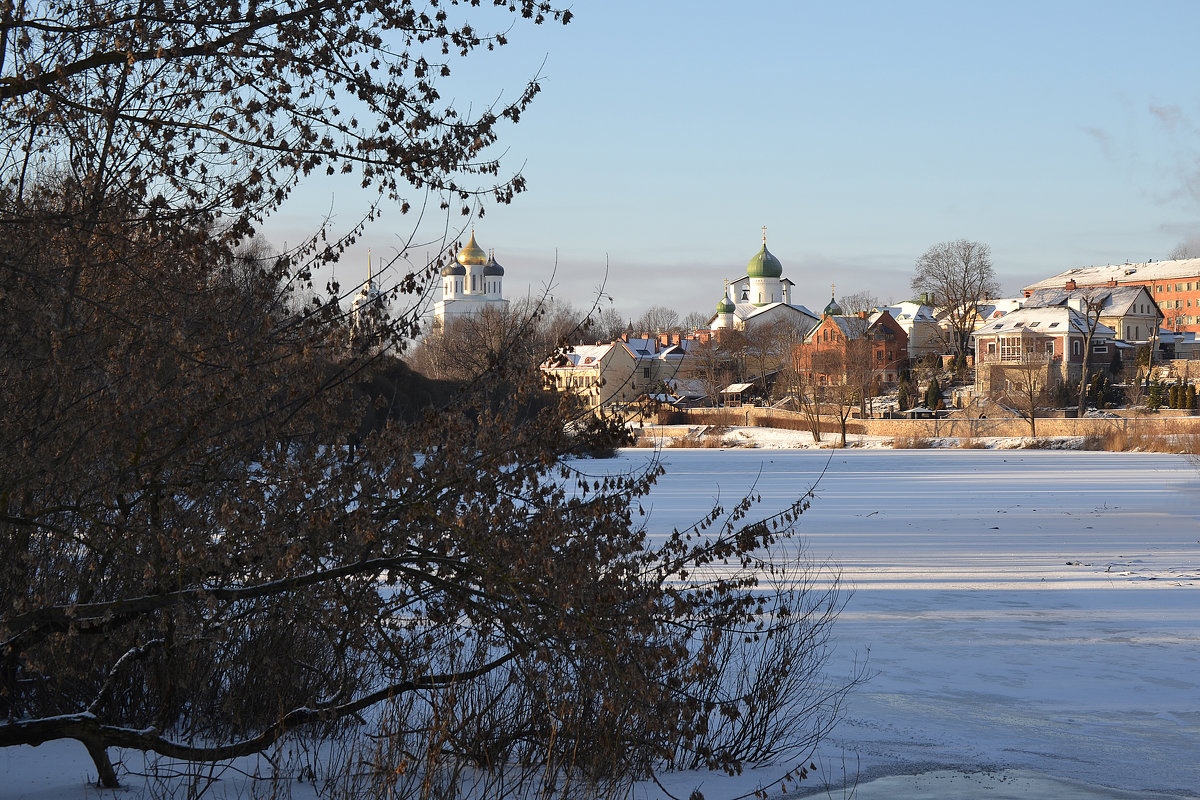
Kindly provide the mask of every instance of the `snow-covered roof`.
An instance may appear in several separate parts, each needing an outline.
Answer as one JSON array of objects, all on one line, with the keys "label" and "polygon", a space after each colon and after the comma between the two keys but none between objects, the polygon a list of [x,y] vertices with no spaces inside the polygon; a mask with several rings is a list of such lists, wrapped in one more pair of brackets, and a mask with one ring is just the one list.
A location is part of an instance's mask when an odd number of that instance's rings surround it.
[{"label": "snow-covered roof", "polygon": [[877,312],[886,311],[903,326],[908,327],[915,323],[920,322],[935,323],[934,310],[932,306],[914,301],[905,301],[894,305],[879,306],[874,310]]},{"label": "snow-covered roof", "polygon": [[721,390],[721,394],[739,394],[754,387],[754,383],[734,383]]},{"label": "snow-covered roof", "polygon": [[625,347],[624,343],[608,343],[596,345],[575,345],[569,351],[557,354],[546,361],[544,366],[555,368],[590,368],[603,359],[614,348],[620,346]]},{"label": "snow-covered roof", "polygon": [[1153,262],[1131,263],[1071,268],[1054,276],[1025,287],[1026,291],[1050,288],[1063,288],[1067,280],[1074,280],[1078,286],[1103,284],[1110,280],[1129,282],[1152,282],[1162,280],[1193,278],[1200,276],[1200,258],[1185,259]]},{"label": "snow-covered roof", "polygon": [[979,320],[995,319],[1012,312],[1024,306],[1025,298],[997,298],[983,301],[976,306]]},{"label": "snow-covered roof", "polygon": [[[743,322],[753,319],[765,313],[783,308],[807,317],[814,324],[819,318],[804,306],[796,304],[777,302],[760,306],[747,302],[735,302],[734,307],[734,314],[737,319]],[[718,315],[714,314],[710,316],[708,324],[711,325],[716,319]]]},{"label": "snow-covered roof", "polygon": [[1150,306],[1146,313],[1160,313],[1145,286],[1132,286],[1104,287],[1086,287],[1069,290],[1060,287],[1035,290],[1025,301],[1024,307],[1066,305],[1069,300],[1102,301],[1102,312],[1105,316],[1114,315],[1122,316],[1132,313],[1140,313],[1135,307],[1144,300]]},{"label": "snow-covered roof", "polygon": [[735,315],[738,319],[746,320],[780,307],[784,307],[796,312],[806,315],[814,320],[819,318],[804,306],[787,303],[777,302],[759,306],[746,302],[736,302],[735,307]]},{"label": "snow-covered roof", "polygon": [[[1084,316],[1074,309],[1066,306],[1020,308],[997,319],[990,320],[975,331],[973,336],[989,336],[999,334],[1020,332],[1037,335],[1056,336],[1072,333],[1087,334],[1087,321]],[[1111,328],[1101,323],[1097,323],[1093,337],[1097,339],[1115,338],[1116,332]]]},{"label": "snow-covered roof", "polygon": [[631,337],[624,342],[625,345],[634,356],[640,360],[650,358],[665,361],[681,358],[686,355],[684,348],[681,344],[663,344],[655,338],[639,337]]}]

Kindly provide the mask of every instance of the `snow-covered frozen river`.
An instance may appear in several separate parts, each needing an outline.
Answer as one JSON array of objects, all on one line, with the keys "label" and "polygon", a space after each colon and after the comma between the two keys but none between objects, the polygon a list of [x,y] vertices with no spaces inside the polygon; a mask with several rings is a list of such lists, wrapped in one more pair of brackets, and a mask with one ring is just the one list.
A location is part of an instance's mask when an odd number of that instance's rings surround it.
[{"label": "snow-covered frozen river", "polygon": [[[1031,796],[1086,797],[1146,796],[1152,792],[1200,798],[1200,471],[1185,458],[1158,454],[991,450],[775,450],[665,450],[668,472],[651,496],[650,530],[662,530],[694,519],[718,491],[726,501],[754,485],[766,510],[779,507],[820,478],[815,502],[799,523],[812,556],[836,560],[853,594],[835,630],[839,650],[831,670],[846,669],[853,657],[868,653],[873,678],[853,693],[834,737],[821,749],[821,772],[838,782],[843,768],[859,781],[857,797],[997,796],[1004,780],[1020,783]],[[881,781],[873,795],[871,778],[949,768],[1002,776],[985,786],[921,794],[914,779]],[[645,454],[626,450],[621,457],[635,464]]]},{"label": "snow-covered frozen river", "polygon": [[[754,485],[765,512],[781,507],[820,478],[816,500],[799,522],[811,555],[840,563],[844,581],[855,590],[835,630],[837,649],[829,672],[845,675],[853,659],[868,653],[873,678],[849,697],[842,722],[819,752],[818,780],[801,783],[801,791],[843,798],[842,768],[859,800],[915,798],[1142,798],[1161,795],[1200,797],[1200,471],[1181,457],[1150,454],[991,450],[669,450],[660,452],[669,469],[649,499],[651,531],[663,531],[698,519],[719,493],[727,505]],[[81,747],[70,742],[0,751],[0,797],[48,798],[94,796],[83,787],[91,768]],[[708,800],[738,796],[772,780],[770,770],[751,770],[735,780],[712,775],[663,776],[675,796],[686,797],[699,785]],[[643,464],[650,451],[626,450],[614,461],[579,464],[604,471]],[[635,791],[637,800],[664,796],[649,784]],[[230,781],[223,796],[242,796],[243,785]],[[306,784],[293,787],[296,797],[309,797]],[[836,785],[827,791],[817,785],[822,777]]]}]

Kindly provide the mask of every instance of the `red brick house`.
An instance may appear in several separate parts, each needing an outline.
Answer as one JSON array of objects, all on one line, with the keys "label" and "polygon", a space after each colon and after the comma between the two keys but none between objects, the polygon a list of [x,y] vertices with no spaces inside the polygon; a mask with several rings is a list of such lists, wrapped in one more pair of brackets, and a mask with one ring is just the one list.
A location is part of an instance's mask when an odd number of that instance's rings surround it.
[{"label": "red brick house", "polygon": [[888,311],[878,311],[872,314],[864,312],[854,316],[826,314],[795,348],[793,354],[794,367],[806,381],[824,385],[856,382],[894,384],[898,382],[900,373],[908,364],[908,335]]},{"label": "red brick house", "polygon": [[[976,358],[976,391],[982,394],[992,393],[1005,379],[1006,369],[1016,367],[1027,369],[1037,364],[1042,371],[1041,386],[1050,388],[1059,383],[1077,384],[1081,378],[1088,323],[1083,313],[1074,304],[1044,307],[1022,308],[988,322],[973,333]],[[1104,366],[1111,360],[1116,338],[1115,331],[1102,323],[1097,323],[1091,340],[1090,371]]]}]

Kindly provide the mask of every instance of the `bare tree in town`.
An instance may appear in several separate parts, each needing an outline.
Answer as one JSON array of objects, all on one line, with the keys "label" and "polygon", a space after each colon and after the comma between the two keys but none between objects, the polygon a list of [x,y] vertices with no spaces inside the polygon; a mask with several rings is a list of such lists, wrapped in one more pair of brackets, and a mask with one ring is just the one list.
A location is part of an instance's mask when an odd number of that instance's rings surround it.
[{"label": "bare tree in town", "polygon": [[799,409],[803,416],[814,441],[819,444],[822,440],[821,422],[822,418],[822,406],[821,387],[809,377],[797,372],[794,387],[794,393]]},{"label": "bare tree in town", "polygon": [[918,258],[911,285],[914,291],[933,294],[937,303],[945,309],[958,371],[965,369],[972,331],[978,315],[980,301],[998,294],[999,290],[991,259],[990,248],[984,243],[961,239],[933,245]]},{"label": "bare tree in town", "polygon": [[653,334],[671,331],[680,327],[680,321],[679,314],[674,310],[665,306],[655,305],[647,309],[634,324],[636,331]]},{"label": "bare tree in town", "polygon": [[880,305],[880,301],[876,295],[868,290],[861,290],[843,296],[838,302],[843,314],[847,316],[857,316],[863,312],[870,313]]},{"label": "bare tree in town", "polygon": [[711,406],[715,407],[721,405],[722,399],[721,393],[724,388],[736,380],[735,359],[723,345],[722,339],[714,336],[700,342],[695,343],[689,347],[689,357],[692,361],[692,369],[694,378],[702,388]]},{"label": "bare tree in town", "polygon": [[771,323],[756,325],[745,331],[744,344],[746,372],[744,378],[758,383],[765,388],[771,374],[778,371],[789,358],[792,345],[796,338],[794,326],[781,320]]},{"label": "bare tree in town", "polygon": [[835,417],[839,423],[840,439],[839,446],[844,448],[847,444],[848,421],[854,409],[859,403],[858,389],[846,379],[846,360],[844,352],[839,349],[829,349],[815,353],[812,357],[813,371],[829,377],[826,381],[815,386],[823,413]]},{"label": "bare tree in town", "polygon": [[1030,437],[1036,437],[1036,421],[1040,407],[1044,403],[1048,386],[1049,366],[1047,359],[1032,354],[1026,356],[1021,363],[992,367],[1003,371],[1003,383],[1002,400],[1030,424]]},{"label": "bare tree in town", "polygon": [[606,342],[614,341],[628,330],[629,321],[611,306],[605,306],[588,315],[587,322],[584,328],[583,334],[589,341]]},{"label": "bare tree in town", "polygon": [[1081,418],[1086,411],[1088,388],[1090,377],[1090,360],[1094,335],[1100,324],[1100,318],[1109,295],[1105,290],[1094,290],[1085,294],[1081,298],[1080,311],[1083,318],[1083,331],[1084,336],[1082,358],[1080,383],[1078,389],[1078,414]]},{"label": "bare tree in town", "polygon": [[[489,149],[506,123],[517,121],[539,89],[533,80],[507,102],[482,108],[438,93],[460,57],[485,55],[530,24],[572,16],[536,0],[497,3],[488,31],[460,4],[428,0],[278,0],[272,3],[43,0],[0,4],[0,556],[0,748],[73,740],[84,746],[106,788],[122,780],[112,747],[155,753],[187,766],[265,754],[263,764],[277,765],[290,737],[351,737],[379,745],[380,759],[354,761],[349,796],[478,796],[444,779],[458,763],[495,777],[509,768],[539,775],[520,797],[560,792],[575,777],[623,784],[666,760],[737,772],[746,759],[777,756],[779,742],[752,737],[746,722],[767,713],[804,714],[806,731],[822,736],[847,686],[815,683],[780,701],[791,664],[815,670],[839,603],[836,579],[818,591],[772,556],[793,534],[808,495],[763,521],[746,523],[748,501],[652,540],[634,512],[662,468],[586,481],[567,456],[580,449],[564,409],[530,380],[521,358],[493,358],[451,398],[406,421],[387,414],[366,430],[362,423],[386,398],[364,387],[389,351],[354,347],[339,291],[310,292],[312,270],[336,259],[364,228],[339,236],[320,222],[296,250],[239,261],[238,250],[310,173],[354,174],[365,194],[406,212],[410,193],[454,213],[489,197],[504,203],[525,186],[521,175],[505,175]],[[396,279],[378,332],[398,353],[420,329],[421,295],[440,266],[437,255]],[[748,690],[716,673],[763,642],[786,649]],[[729,564],[718,576],[696,567]]]},{"label": "bare tree in town", "polygon": [[1190,259],[1200,257],[1200,236],[1195,236],[1187,239],[1176,246],[1167,256],[1168,260],[1179,260]]},{"label": "bare tree in town", "polygon": [[708,329],[708,324],[713,315],[709,313],[698,311],[691,311],[684,316],[680,324],[681,329],[688,332]]}]

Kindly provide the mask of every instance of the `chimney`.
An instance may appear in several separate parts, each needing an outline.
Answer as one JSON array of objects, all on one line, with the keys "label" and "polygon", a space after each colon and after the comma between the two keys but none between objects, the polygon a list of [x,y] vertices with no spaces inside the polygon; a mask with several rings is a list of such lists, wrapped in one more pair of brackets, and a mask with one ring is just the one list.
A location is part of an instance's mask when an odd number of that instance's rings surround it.
[{"label": "chimney", "polygon": [[865,320],[869,318],[869,312],[864,310],[857,312],[857,316],[861,319]]},{"label": "chimney", "polygon": [[1118,286],[1116,278],[1109,278],[1105,285],[1105,286],[1110,288]]},{"label": "chimney", "polygon": [[1077,287],[1076,281],[1073,279],[1069,279],[1065,284],[1064,288],[1067,290],[1075,290]]}]

